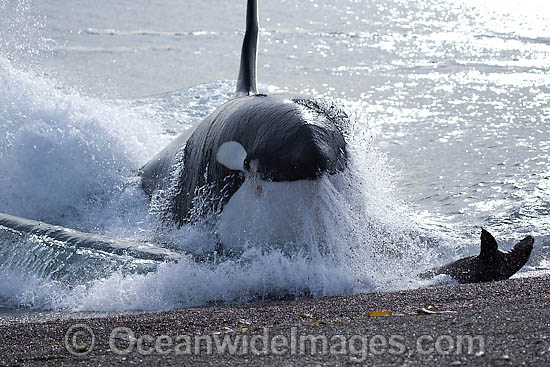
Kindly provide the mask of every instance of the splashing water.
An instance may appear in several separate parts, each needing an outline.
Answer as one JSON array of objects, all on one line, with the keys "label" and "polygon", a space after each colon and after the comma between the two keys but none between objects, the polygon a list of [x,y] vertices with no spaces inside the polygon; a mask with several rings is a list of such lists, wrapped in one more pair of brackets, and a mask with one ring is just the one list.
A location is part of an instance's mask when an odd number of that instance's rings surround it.
[{"label": "splashing water", "polygon": [[[393,188],[383,155],[372,148],[368,125],[362,122],[350,141],[352,161],[346,173],[311,181],[284,183],[266,182],[260,196],[256,195],[253,182],[246,181],[215,220],[215,225],[200,222],[178,229],[160,227],[149,213],[148,204],[139,187],[135,169],[170,136],[162,122],[145,119],[163,108],[178,109],[173,99],[185,92],[150,99],[137,104],[109,103],[58,90],[51,81],[17,70],[6,60],[1,61],[0,78],[9,88],[1,92],[0,98],[6,107],[1,112],[3,149],[2,154],[2,210],[13,214],[99,233],[134,239],[163,239],[184,253],[179,263],[157,263],[70,248],[58,243],[1,229],[2,247],[1,277],[11,281],[0,292],[3,303],[41,308],[66,308],[74,310],[104,310],[163,309],[203,304],[214,301],[240,302],[273,297],[334,295],[369,290],[410,286],[409,274],[412,264],[429,263],[429,245],[424,243],[402,204],[392,198]],[[196,107],[208,113],[218,102],[217,95],[226,95],[233,83],[212,85],[212,100]],[[196,256],[213,253],[220,241],[231,254],[197,262]]]},{"label": "splashing water", "polygon": [[[266,4],[266,14],[273,14],[262,34],[266,46],[262,78],[310,94],[338,94],[347,111],[356,115],[354,129],[349,135],[351,161],[349,171],[312,182],[264,183],[259,195],[255,183],[247,180],[222,211],[202,221],[176,229],[158,224],[159,207],[151,206],[141,189],[137,169],[178,134],[194,125],[233,95],[236,83],[220,81],[135,100],[114,100],[110,77],[121,83],[122,95],[137,96],[219,78],[230,78],[236,68],[225,59],[237,59],[239,36],[229,24],[220,25],[214,18],[180,24],[171,29],[135,30],[134,24],[89,24],[86,9],[78,9],[76,25],[67,20],[53,25],[67,38],[56,41],[42,37],[42,20],[28,15],[30,1],[0,1],[0,8],[5,20],[0,31],[0,212],[133,241],[149,241],[178,250],[183,256],[178,262],[166,263],[88,249],[78,249],[61,242],[0,227],[0,306],[42,309],[93,310],[158,310],[220,302],[246,302],[271,298],[331,295],[422,286],[412,275],[418,271],[476,252],[478,243],[471,227],[484,223],[494,226],[507,238],[514,238],[518,231],[539,233],[531,265],[548,266],[548,237],[543,235],[548,211],[548,176],[541,168],[548,159],[544,125],[547,119],[548,27],[542,11],[533,23],[491,10],[502,8],[464,0],[465,8],[434,0],[424,4],[402,1],[356,5],[321,1],[312,15],[310,6],[302,1],[281,10],[279,4]],[[96,98],[67,87],[84,80],[109,97]],[[306,11],[314,20],[295,30]],[[503,18],[519,35],[500,30]],[[412,202],[414,212],[398,199],[399,195]],[[67,72],[47,69],[57,61]],[[108,13],[98,23],[116,22]],[[381,149],[400,159],[401,163],[388,159]],[[400,166],[401,178],[389,166]],[[519,203],[509,204],[510,195],[518,198]],[[270,93],[278,88],[261,86]],[[402,192],[395,192],[396,181]]]}]

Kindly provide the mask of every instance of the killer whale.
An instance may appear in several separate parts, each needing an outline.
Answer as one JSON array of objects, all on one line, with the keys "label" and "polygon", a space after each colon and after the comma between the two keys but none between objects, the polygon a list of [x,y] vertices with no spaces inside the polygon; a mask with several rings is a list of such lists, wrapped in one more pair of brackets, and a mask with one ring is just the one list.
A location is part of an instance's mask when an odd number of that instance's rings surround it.
[{"label": "killer whale", "polygon": [[[348,115],[340,108],[332,103],[307,96],[284,94],[258,94],[256,78],[256,63],[258,39],[258,15],[257,0],[248,0],[247,6],[246,29],[242,47],[240,68],[235,97],[201,121],[193,131],[182,134],[140,169],[143,190],[152,198],[159,189],[167,196],[169,220],[180,226],[193,220],[190,214],[196,205],[196,199],[207,187],[208,195],[219,199],[222,207],[240,187],[248,174],[265,181],[280,181],[314,180],[325,174],[332,174],[345,170],[348,159],[348,150],[345,136],[349,123]],[[227,142],[234,142],[241,146],[242,160],[234,167],[222,163],[230,157],[220,157],[219,148]],[[172,190],[166,190],[171,184]]]},{"label": "killer whale", "polygon": [[[174,190],[170,192],[170,219],[181,226],[192,219],[190,215],[199,191],[205,187],[221,197],[223,205],[237,191],[247,175],[256,176],[263,180],[280,181],[314,180],[325,174],[333,174],[345,170],[348,164],[348,150],[346,138],[349,124],[348,115],[337,106],[326,101],[306,96],[280,94],[272,95],[258,94],[256,82],[256,62],[258,34],[257,0],[249,0],[247,8],[247,25],[235,98],[220,107],[198,125],[196,129],[182,134],[139,170],[142,188],[151,197],[175,183]],[[482,251],[480,255],[461,259],[431,271],[428,276],[449,274],[461,282],[476,282],[506,279],[520,269],[529,257],[534,239],[528,236],[509,253],[498,252],[496,241],[484,241],[482,234]],[[20,218],[0,214],[0,225],[25,232],[36,233],[71,243],[78,247],[94,247],[107,250],[113,250],[166,261],[177,261],[180,255],[152,246],[144,247],[142,243],[128,243],[121,240],[83,233]]]},{"label": "killer whale", "polygon": [[533,248],[534,240],[533,236],[527,236],[519,242],[508,252],[503,252],[498,249],[498,245],[495,239],[489,232],[482,228],[481,235],[481,249],[478,255],[466,257],[420,274],[420,278],[431,278],[437,275],[444,274],[449,275],[460,283],[474,283],[494,281],[508,279],[525,265],[529,258]]}]

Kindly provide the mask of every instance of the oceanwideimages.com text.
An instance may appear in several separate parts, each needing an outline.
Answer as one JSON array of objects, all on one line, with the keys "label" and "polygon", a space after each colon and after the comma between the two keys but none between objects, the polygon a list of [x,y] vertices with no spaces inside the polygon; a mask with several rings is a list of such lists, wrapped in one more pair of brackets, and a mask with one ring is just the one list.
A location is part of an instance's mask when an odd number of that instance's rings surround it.
[{"label": "oceanwideimages.com text", "polygon": [[[485,338],[480,335],[420,335],[411,340],[402,335],[395,334],[387,335],[331,335],[304,333],[297,327],[291,327],[287,333],[274,333],[268,328],[259,329],[257,333],[241,332],[219,332],[202,335],[185,334],[179,335],[164,335],[156,336],[145,334],[139,335],[129,328],[122,326],[111,330],[108,341],[110,352],[122,356],[134,353],[142,355],[251,355],[255,356],[268,355],[303,355],[348,356],[352,362],[362,362],[368,359],[369,355],[409,355],[415,353],[426,355],[435,354],[442,355],[483,354],[485,350]],[[93,351],[97,341],[93,331],[87,324],[77,324],[70,327],[64,338],[65,348],[74,355],[86,355]]]}]

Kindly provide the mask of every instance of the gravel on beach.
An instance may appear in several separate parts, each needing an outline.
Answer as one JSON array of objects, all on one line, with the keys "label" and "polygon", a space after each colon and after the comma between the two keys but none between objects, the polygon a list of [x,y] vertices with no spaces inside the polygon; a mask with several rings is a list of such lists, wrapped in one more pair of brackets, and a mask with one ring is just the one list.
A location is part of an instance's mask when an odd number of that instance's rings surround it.
[{"label": "gravel on beach", "polygon": [[36,322],[24,322],[17,319],[0,327],[0,365],[46,365],[50,366],[77,365],[194,365],[198,366],[245,365],[267,366],[272,365],[312,366],[339,365],[404,366],[550,366],[550,275],[479,284],[438,286],[412,290],[286,301],[276,301],[239,305],[223,305],[158,312],[104,315]]}]

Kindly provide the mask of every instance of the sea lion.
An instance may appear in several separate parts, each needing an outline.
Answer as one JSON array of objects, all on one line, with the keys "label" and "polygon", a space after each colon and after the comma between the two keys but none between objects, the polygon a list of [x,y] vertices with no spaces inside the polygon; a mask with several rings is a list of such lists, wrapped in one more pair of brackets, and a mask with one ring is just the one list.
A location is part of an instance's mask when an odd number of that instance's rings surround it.
[{"label": "sea lion", "polygon": [[533,236],[528,236],[519,242],[508,252],[503,252],[499,250],[495,238],[486,230],[482,228],[481,235],[481,249],[479,254],[463,258],[437,268],[426,271],[419,275],[423,278],[430,278],[442,274],[449,275],[460,283],[474,283],[494,281],[508,279],[525,265],[529,258],[533,248],[534,240]]}]

